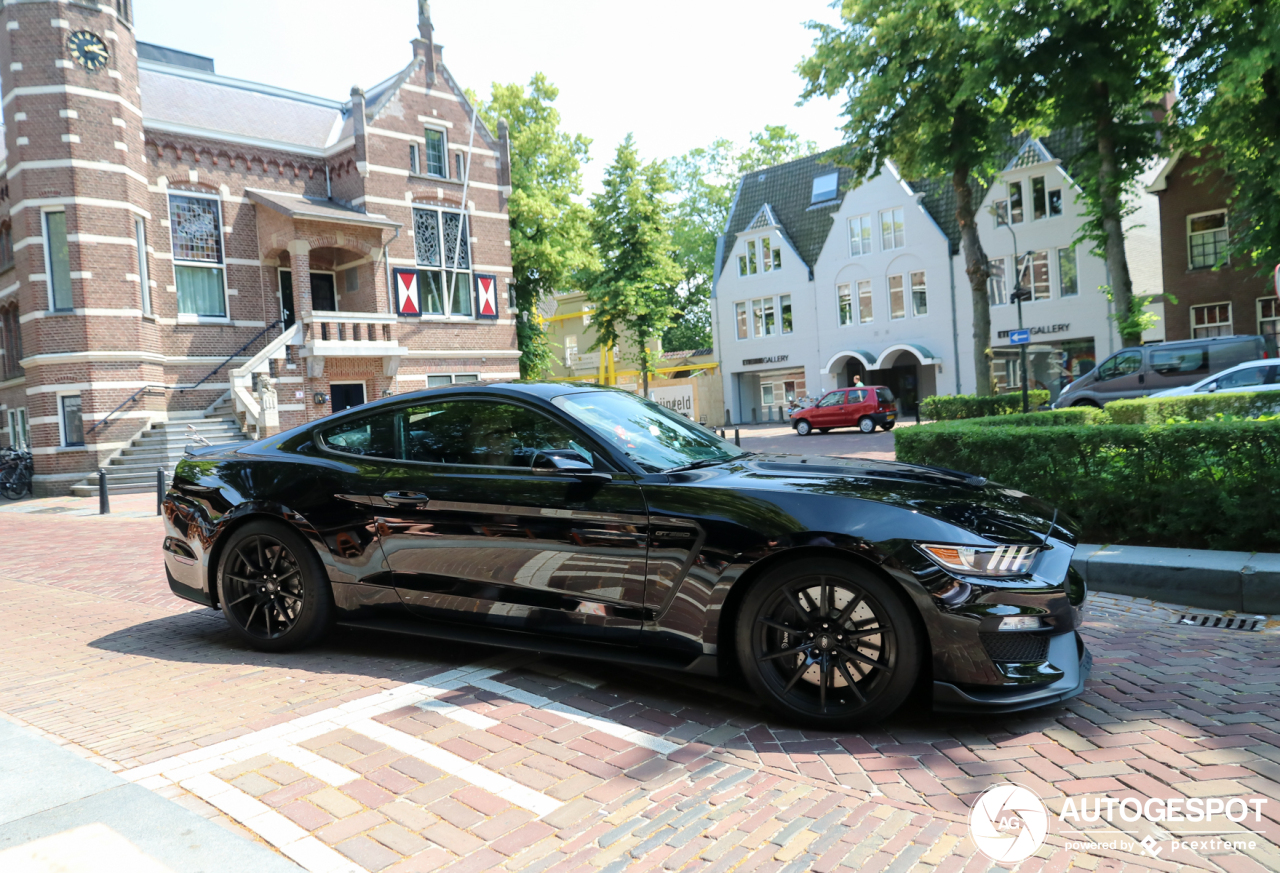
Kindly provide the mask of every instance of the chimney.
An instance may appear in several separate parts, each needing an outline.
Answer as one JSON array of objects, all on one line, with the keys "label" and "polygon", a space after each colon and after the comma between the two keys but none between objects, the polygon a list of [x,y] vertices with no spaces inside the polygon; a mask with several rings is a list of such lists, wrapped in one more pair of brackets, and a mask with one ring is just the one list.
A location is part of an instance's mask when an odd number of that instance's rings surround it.
[{"label": "chimney", "polygon": [[353,86],[350,93],[353,125],[354,146],[358,175],[364,179],[368,175],[365,92],[358,86]]},{"label": "chimney", "polygon": [[435,84],[435,47],[433,37],[433,26],[430,19],[429,0],[419,0],[418,37],[412,41],[414,56],[423,58],[425,62],[427,84]]}]

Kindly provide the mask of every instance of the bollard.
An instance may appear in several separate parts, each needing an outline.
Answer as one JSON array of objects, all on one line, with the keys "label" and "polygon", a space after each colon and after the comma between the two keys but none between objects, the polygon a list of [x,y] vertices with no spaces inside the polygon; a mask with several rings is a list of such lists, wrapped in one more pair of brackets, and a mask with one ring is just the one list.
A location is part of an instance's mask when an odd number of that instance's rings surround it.
[{"label": "bollard", "polygon": [[108,487],[107,480],[107,476],[105,468],[100,468],[98,476],[99,494],[99,514],[110,514]]},{"label": "bollard", "polygon": [[740,436],[740,432],[739,428],[735,428],[735,436],[734,434],[735,445],[739,447],[741,446]]},{"label": "bollard", "polygon": [[156,514],[161,516],[163,502],[165,494],[165,472],[163,467],[158,467],[156,477]]}]

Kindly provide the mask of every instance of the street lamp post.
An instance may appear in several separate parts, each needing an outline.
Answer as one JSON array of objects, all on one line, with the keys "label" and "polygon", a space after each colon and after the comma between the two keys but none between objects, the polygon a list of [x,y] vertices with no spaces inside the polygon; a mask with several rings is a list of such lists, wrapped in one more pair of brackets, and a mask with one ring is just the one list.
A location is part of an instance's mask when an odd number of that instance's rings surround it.
[{"label": "street lamp post", "polygon": [[[997,214],[997,223],[1010,231],[1013,241],[1014,275],[1014,287],[1010,299],[1017,304],[1018,330],[1023,331],[1022,301],[1030,299],[1031,294],[1029,289],[1023,289],[1021,285],[1021,269],[1017,252],[1018,248],[1016,238],[1016,233],[1007,221],[1000,221]],[[1028,358],[1027,343],[1021,343],[1020,354],[1021,383],[1024,414],[1029,412],[1028,371]],[[1033,253],[1028,251],[1025,257],[1029,259]]]}]

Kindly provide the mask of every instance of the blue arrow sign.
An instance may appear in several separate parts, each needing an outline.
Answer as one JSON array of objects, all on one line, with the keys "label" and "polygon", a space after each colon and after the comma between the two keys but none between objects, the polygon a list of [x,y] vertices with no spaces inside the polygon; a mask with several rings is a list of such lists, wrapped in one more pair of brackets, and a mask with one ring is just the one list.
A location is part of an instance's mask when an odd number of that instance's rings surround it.
[{"label": "blue arrow sign", "polygon": [[1009,341],[1011,345],[1026,344],[1030,343],[1030,330],[1026,329],[1022,330],[1014,330],[1009,332]]}]

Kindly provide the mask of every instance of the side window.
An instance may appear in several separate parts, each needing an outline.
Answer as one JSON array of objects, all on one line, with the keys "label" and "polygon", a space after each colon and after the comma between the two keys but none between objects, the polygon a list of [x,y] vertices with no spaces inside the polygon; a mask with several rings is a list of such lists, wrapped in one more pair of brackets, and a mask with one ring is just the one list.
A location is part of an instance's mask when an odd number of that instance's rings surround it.
[{"label": "side window", "polygon": [[395,412],[387,412],[346,421],[322,432],[320,438],[323,445],[333,451],[358,455],[388,458],[396,458],[394,431]]},{"label": "side window", "polygon": [[818,405],[820,407],[828,407],[842,404],[844,401],[845,392],[837,391],[829,394],[822,398]]},{"label": "side window", "polygon": [[439,464],[530,468],[538,452],[571,449],[593,462],[593,455],[568,429],[540,413],[513,404],[472,400],[456,400],[411,407],[401,411],[400,421],[407,460]]},{"label": "side window", "polygon": [[1098,369],[1098,381],[1104,381],[1132,374],[1141,369],[1142,359],[1141,351],[1133,350],[1120,353],[1105,361]]},{"label": "side window", "polygon": [[1156,373],[1166,376],[1183,375],[1198,373],[1208,373],[1209,366],[1207,348],[1197,346],[1172,349],[1155,349],[1150,352],[1151,369]]},{"label": "side window", "polygon": [[1240,388],[1265,384],[1271,384],[1273,380],[1267,377],[1274,371],[1274,367],[1250,367],[1222,375],[1217,381],[1219,389],[1232,388]]},{"label": "side window", "polygon": [[866,401],[867,397],[867,393],[866,390],[858,390],[848,392],[848,405],[860,404]]}]

